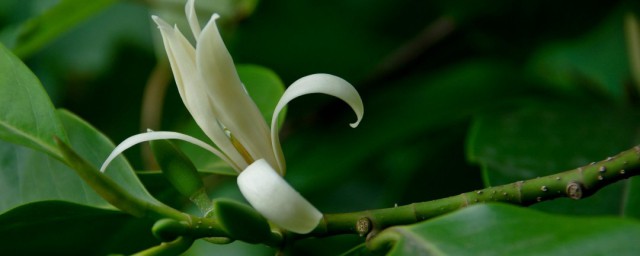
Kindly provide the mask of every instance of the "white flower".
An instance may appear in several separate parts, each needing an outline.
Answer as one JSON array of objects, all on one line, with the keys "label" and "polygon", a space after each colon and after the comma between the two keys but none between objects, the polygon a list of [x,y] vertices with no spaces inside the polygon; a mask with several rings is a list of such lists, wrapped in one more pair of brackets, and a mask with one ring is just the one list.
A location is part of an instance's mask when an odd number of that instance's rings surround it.
[{"label": "white flower", "polygon": [[240,173],[237,182],[242,193],[252,206],[268,219],[283,228],[298,233],[309,233],[318,223],[323,215],[297,192],[281,177],[285,172],[285,164],[277,133],[277,122],[279,114],[286,104],[298,96],[314,93],[323,93],[337,97],[348,103],[357,115],[357,121],[350,126],[356,127],[363,116],[363,105],[359,95],[353,86],[341,78],[327,74],[314,74],[301,78],[289,86],[279,101],[273,114],[270,129],[261,115],[256,105],[249,96],[240,80],[231,57],[222,40],[215,22],[219,16],[215,13],[202,30],[199,24],[194,7],[194,0],[189,0],[185,8],[189,24],[196,41],[195,49],[178,29],[169,25],[157,16],[152,16],[161,33],[180,95],[186,107],[199,126],[213,142],[215,147],[188,135],[174,132],[150,132],[136,135],[129,138],[116,147],[101,168],[103,172],[111,161],[122,152],[135,144],[147,141],[165,139],[177,139],[187,141],[206,149],[219,157]]}]

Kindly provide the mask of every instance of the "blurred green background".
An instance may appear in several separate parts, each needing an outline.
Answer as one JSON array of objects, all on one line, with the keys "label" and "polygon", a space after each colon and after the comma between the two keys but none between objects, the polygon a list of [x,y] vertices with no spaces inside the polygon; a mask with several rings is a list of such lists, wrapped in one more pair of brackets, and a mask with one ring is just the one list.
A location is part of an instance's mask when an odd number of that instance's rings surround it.
[{"label": "blurred green background", "polygon": [[[286,85],[307,74],[328,73],[344,78],[357,88],[366,106],[363,122],[354,130],[346,125],[356,119],[346,104],[324,95],[313,95],[291,102],[281,134],[288,170],[286,179],[323,212],[357,211],[441,198],[490,185],[498,185],[557,172],[602,159],[640,143],[637,81],[633,80],[625,28],[625,16],[640,10],[634,1],[427,1],[295,0],[271,1],[243,0],[212,1],[198,0],[200,18],[205,21],[214,10],[223,14],[220,24],[226,44],[236,63],[262,65],[275,71]],[[34,40],[22,24],[51,10],[59,1],[29,1],[3,0],[0,4],[0,40],[16,51],[42,82],[56,106],[67,109],[85,119],[117,143],[146,129],[141,123],[143,98],[150,78],[165,59],[151,13],[183,22],[183,2],[175,0],[103,1],[75,25],[34,49],[25,49],[25,41]],[[579,202],[557,200],[534,207],[550,212],[580,214],[639,216],[620,199],[622,193],[636,194],[631,180],[603,191],[604,196]],[[166,92],[157,129],[182,131],[191,120],[172,81]],[[364,241],[354,235],[328,238],[303,240],[290,250],[301,255],[330,255],[340,253]],[[155,242],[147,230],[141,229],[134,232],[118,231],[119,236],[136,237],[138,244],[117,247],[112,240],[95,245],[97,252],[108,252],[112,248],[132,252]],[[185,207],[189,204],[160,179],[141,177],[150,191],[174,207]],[[190,252],[248,253],[272,252],[267,247],[237,242],[229,246],[215,246],[198,243]],[[207,177],[207,183],[212,195],[242,199],[232,178]],[[135,169],[148,169],[140,146],[125,152]]]}]

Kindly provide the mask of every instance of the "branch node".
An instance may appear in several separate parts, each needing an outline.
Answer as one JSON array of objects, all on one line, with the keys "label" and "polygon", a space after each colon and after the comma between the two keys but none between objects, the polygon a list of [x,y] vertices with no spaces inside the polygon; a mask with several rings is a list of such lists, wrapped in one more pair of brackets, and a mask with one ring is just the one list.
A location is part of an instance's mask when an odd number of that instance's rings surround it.
[{"label": "branch node", "polygon": [[606,171],[606,167],[604,166],[599,166],[601,167],[597,170],[601,173],[607,172]]},{"label": "branch node", "polygon": [[362,237],[366,235],[370,232],[371,228],[371,223],[370,219],[366,217],[361,217],[356,223],[356,230],[358,234]]},{"label": "branch node", "polygon": [[571,182],[567,184],[566,191],[567,196],[572,199],[577,200],[581,199],[583,195],[583,189],[581,184],[576,182]]}]

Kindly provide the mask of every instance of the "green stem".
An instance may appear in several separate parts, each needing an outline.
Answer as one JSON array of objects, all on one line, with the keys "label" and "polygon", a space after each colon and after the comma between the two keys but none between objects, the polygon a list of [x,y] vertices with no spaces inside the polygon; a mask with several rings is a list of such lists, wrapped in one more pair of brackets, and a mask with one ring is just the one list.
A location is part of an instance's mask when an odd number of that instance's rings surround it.
[{"label": "green stem", "polygon": [[640,92],[640,23],[637,18],[633,13],[627,13],[625,16],[625,21],[624,26],[628,52],[629,64],[633,82],[635,86],[637,91]]},{"label": "green stem", "polygon": [[371,236],[388,227],[398,225],[411,224],[435,217],[474,204],[488,202],[501,202],[525,206],[560,197],[567,197],[578,200],[591,195],[603,187],[623,179],[640,174],[640,145],[612,157],[575,169],[556,174],[494,187],[491,187],[441,199],[395,207],[357,212],[332,214],[325,214],[321,222],[316,229],[309,234],[298,236],[296,238],[328,236],[342,234],[355,234]]},{"label": "green stem", "polygon": [[104,199],[112,205],[125,212],[137,217],[149,217],[154,219],[167,218],[172,218],[182,220],[188,219],[184,214],[176,210],[157,201],[153,202],[143,200],[132,195],[107,176],[98,171],[94,166],[87,162],[84,158],[80,156],[68,145],[56,137],[55,140],[68,165],[88,184]]},{"label": "green stem", "polygon": [[179,255],[186,251],[190,248],[194,241],[194,239],[186,237],[179,237],[173,241],[169,242],[164,242],[157,246],[152,247],[143,251],[137,253],[132,255],[139,256],[159,256],[168,255],[166,256]]},{"label": "green stem", "polygon": [[[107,176],[98,171],[94,166],[89,163],[75,152],[72,148],[62,141],[57,138],[55,138],[67,164],[88,184],[103,198],[111,204],[121,210],[137,217],[143,217],[158,220],[153,230],[154,234],[164,241],[172,241],[180,237],[192,239],[215,237],[222,238],[231,237],[230,231],[230,227],[225,227],[224,223],[220,223],[217,218],[212,216],[200,217],[184,213],[165,205],[158,201],[149,201],[138,198],[131,194]],[[267,234],[264,239],[264,243],[275,246],[282,241],[281,236],[271,233],[267,224],[266,231]],[[244,221],[251,219],[246,212],[254,210],[247,206],[250,210],[243,209],[245,211],[235,210],[240,206],[223,208],[231,211],[231,216],[227,216],[226,220],[233,219],[234,216],[239,215],[245,217]],[[234,223],[240,225],[244,223]],[[255,242],[263,242],[263,241],[252,241]],[[263,216],[258,215],[260,219]]]}]

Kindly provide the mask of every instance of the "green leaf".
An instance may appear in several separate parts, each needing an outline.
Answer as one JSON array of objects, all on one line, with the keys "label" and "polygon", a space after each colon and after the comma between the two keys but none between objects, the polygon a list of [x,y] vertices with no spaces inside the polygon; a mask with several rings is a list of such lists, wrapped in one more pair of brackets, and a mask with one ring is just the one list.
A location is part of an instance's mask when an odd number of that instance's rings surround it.
[{"label": "green leaf", "polygon": [[202,179],[191,160],[169,140],[160,140],[156,141],[150,141],[150,145],[157,163],[160,167],[164,176],[182,195],[188,198],[192,198],[197,192],[204,189]]},{"label": "green leaf", "polygon": [[53,106],[45,91],[36,77],[25,65],[4,46],[0,45],[0,110],[0,139],[8,142],[17,144],[41,151],[60,159],[60,154],[54,144],[53,137],[56,136],[66,141],[66,135],[60,122],[57,117]]},{"label": "green leaf", "polygon": [[588,34],[573,41],[552,44],[544,48],[532,59],[531,66],[535,72],[548,81],[548,86],[558,91],[581,95],[590,90],[602,95],[611,100],[619,102],[625,100],[625,82],[630,76],[628,57],[623,26],[624,10],[618,8],[609,15],[601,24]]},{"label": "green leaf", "polygon": [[[468,139],[467,156],[471,161],[482,165],[486,186],[499,185],[529,179],[571,169],[604,159],[631,147],[640,142],[640,113],[631,109],[622,109],[600,106],[586,102],[544,102],[502,112],[480,115],[475,120]],[[539,204],[532,206],[537,208],[560,213],[585,214],[624,214],[628,211],[633,212],[640,212],[640,206],[631,203],[631,199],[640,197],[640,191],[632,188],[639,180],[635,177],[603,189],[591,197],[578,201],[571,201],[567,199],[560,199]]]},{"label": "green leaf", "polygon": [[149,219],[139,219],[118,211],[100,209],[59,201],[45,201],[23,205],[6,212],[0,216],[0,243],[3,253],[26,255],[105,255],[109,253],[124,253],[129,254],[153,245],[158,242],[149,233],[152,223]]},{"label": "green leaf", "polygon": [[[115,209],[101,198],[66,165],[50,156],[32,149],[5,142],[0,142],[0,195],[0,212],[28,203],[47,200],[61,200],[106,209]],[[95,166],[99,166],[113,149],[114,145],[103,135],[83,121],[69,112],[63,110],[56,113],[65,127],[72,146],[83,157]],[[123,158],[118,158],[111,164],[106,174],[129,192],[139,198],[149,201],[156,201],[146,191],[135,175],[131,167]]]},{"label": "green leaf", "polygon": [[617,255],[636,255],[640,248],[637,238],[640,234],[640,223],[632,220],[606,217],[590,218],[581,218],[547,214],[524,208],[500,204],[480,204],[463,209],[452,214],[409,226],[403,226],[390,228],[380,233],[369,242],[369,248],[375,250],[389,250],[387,255],[607,255],[613,252]]},{"label": "green leaf", "polygon": [[15,46],[14,53],[22,58],[29,56],[73,27],[99,12],[117,1],[115,0],[98,0],[94,1],[72,0],[63,0],[42,14],[27,21],[22,25]]},{"label": "green leaf", "polygon": [[[91,163],[97,168],[103,163],[115,147],[109,139],[83,120],[71,113],[65,110],[59,110],[58,115],[62,121],[68,134],[71,145],[77,153]],[[156,200],[148,193],[135,174],[128,162],[121,156],[113,161],[105,171],[105,174],[136,197],[145,200],[155,202]]]}]

